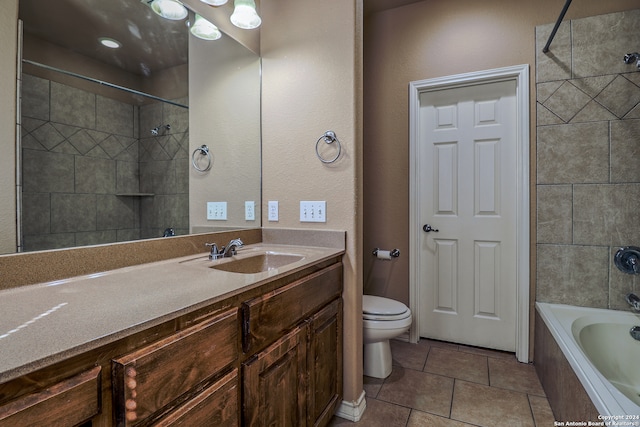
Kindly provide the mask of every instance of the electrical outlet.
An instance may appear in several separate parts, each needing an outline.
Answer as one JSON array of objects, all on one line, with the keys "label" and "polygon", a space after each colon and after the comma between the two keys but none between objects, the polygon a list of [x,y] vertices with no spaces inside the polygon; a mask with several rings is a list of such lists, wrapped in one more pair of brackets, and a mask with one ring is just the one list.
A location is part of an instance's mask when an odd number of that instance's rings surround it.
[{"label": "electrical outlet", "polygon": [[326,223],[326,201],[300,201],[300,222],[317,222]]},{"label": "electrical outlet", "polygon": [[268,201],[268,221],[276,222],[279,221],[279,210],[278,201]]},{"label": "electrical outlet", "polygon": [[255,202],[253,201],[245,201],[245,220],[250,221],[256,220],[255,219]]},{"label": "electrical outlet", "polygon": [[207,220],[227,220],[227,202],[207,202]]}]

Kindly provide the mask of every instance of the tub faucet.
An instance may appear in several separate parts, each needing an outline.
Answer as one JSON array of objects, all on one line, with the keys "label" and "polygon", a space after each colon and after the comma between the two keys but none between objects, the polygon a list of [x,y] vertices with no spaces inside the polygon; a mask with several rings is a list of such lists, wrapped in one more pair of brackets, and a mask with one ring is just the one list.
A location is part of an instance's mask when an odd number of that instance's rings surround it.
[{"label": "tub faucet", "polygon": [[630,294],[627,294],[625,300],[626,298],[627,303],[632,307],[634,311],[639,312],[640,312],[640,297],[639,297],[633,293],[628,293]]}]

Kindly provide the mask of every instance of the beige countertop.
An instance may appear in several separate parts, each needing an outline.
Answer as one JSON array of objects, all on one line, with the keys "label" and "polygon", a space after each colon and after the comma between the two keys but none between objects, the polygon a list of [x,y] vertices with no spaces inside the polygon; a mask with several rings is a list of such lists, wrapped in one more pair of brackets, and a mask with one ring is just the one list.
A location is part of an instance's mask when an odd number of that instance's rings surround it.
[{"label": "beige countertop", "polygon": [[344,253],[344,249],[259,243],[246,246],[238,252],[237,258],[247,257],[266,251],[302,255],[302,259],[282,267],[255,274],[232,273],[209,268],[215,263],[228,262],[229,258],[210,262],[206,253],[124,268],[83,276],[0,291],[0,384],[54,363],[114,341],[202,307],[212,304],[306,267]]}]

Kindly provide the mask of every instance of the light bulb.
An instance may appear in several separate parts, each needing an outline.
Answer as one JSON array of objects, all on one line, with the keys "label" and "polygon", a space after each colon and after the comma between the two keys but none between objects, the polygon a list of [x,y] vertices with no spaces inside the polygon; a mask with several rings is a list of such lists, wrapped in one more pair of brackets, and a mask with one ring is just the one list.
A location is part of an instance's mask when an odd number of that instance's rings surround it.
[{"label": "light bulb", "polygon": [[154,0],[151,6],[152,10],[157,14],[167,19],[174,20],[182,20],[188,16],[188,12],[185,6],[179,2],[175,0]]},{"label": "light bulb", "polygon": [[194,25],[190,27],[190,31],[193,35],[201,39],[206,40],[216,40],[221,38],[221,33],[219,29],[212,23],[207,20],[196,13]]},{"label": "light bulb", "polygon": [[261,19],[256,12],[255,2],[252,0],[235,0],[234,5],[234,11],[230,18],[231,22],[236,26],[243,29],[253,29],[259,27],[261,23]]},{"label": "light bulb", "polygon": [[201,2],[214,6],[221,6],[227,3],[227,0],[200,0]]}]

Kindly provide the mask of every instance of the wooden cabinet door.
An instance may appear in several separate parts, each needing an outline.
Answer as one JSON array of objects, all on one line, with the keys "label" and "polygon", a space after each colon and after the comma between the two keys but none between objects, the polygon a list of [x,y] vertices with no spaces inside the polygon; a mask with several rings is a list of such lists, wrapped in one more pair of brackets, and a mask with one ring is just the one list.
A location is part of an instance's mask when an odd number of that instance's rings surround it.
[{"label": "wooden cabinet door", "polygon": [[309,319],[309,333],[307,358],[309,375],[308,418],[308,425],[324,427],[329,423],[341,398],[342,388],[342,299],[338,298]]},{"label": "wooden cabinet door", "polygon": [[243,365],[243,383],[244,389],[243,426],[256,426],[301,427],[306,425],[306,397],[307,393],[306,362],[306,326],[302,325],[295,328],[273,344],[247,361]]}]

